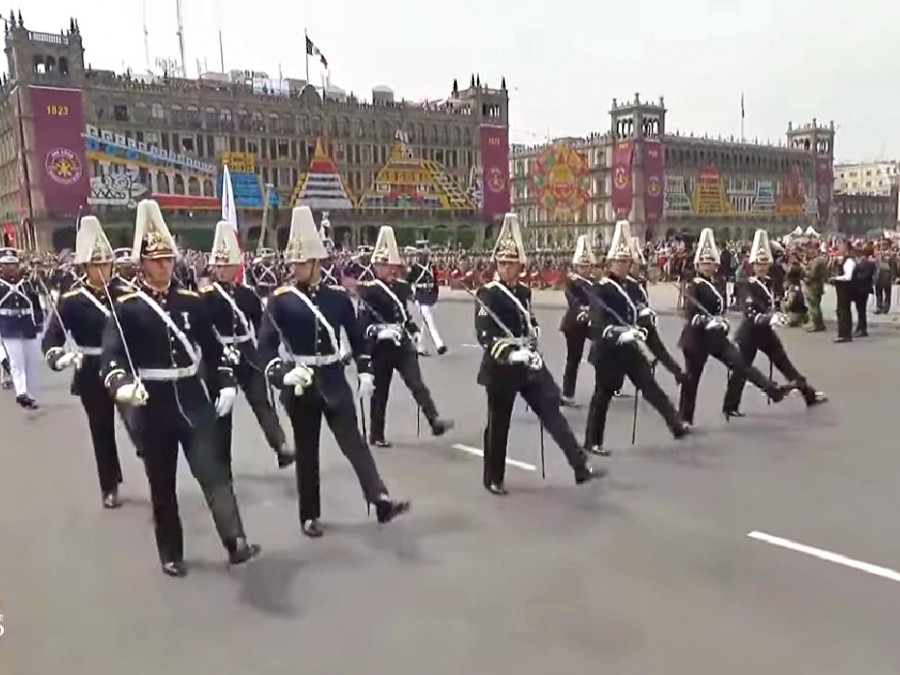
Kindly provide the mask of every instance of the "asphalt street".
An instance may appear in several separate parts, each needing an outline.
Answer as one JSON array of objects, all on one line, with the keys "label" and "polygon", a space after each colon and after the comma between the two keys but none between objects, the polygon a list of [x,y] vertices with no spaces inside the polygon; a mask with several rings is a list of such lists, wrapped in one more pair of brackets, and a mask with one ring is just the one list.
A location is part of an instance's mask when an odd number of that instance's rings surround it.
[{"label": "asphalt street", "polygon": [[[393,494],[413,499],[412,513],[384,527],[367,515],[354,474],[325,429],[323,433],[323,539],[310,541],[299,531],[293,469],[280,472],[243,400],[236,409],[235,482],[247,530],[264,554],[245,568],[229,569],[198,488],[182,464],[179,484],[190,574],[183,581],[163,577],[157,565],[145,479],[132,449],[120,434],[127,505],[111,513],[101,508],[86,421],[77,399],[68,395],[68,376],[43,372],[42,410],[26,414],[14,404],[12,392],[0,392],[0,558],[0,674],[126,673],[130,675],[335,674],[531,674],[770,673],[895,675],[900,669],[900,584],[888,572],[900,569],[897,505],[896,389],[900,332],[890,321],[873,325],[870,339],[834,346],[829,335],[783,329],[787,350],[814,385],[827,391],[832,402],[808,412],[799,397],[771,406],[752,388],[744,397],[745,418],[726,423],[720,414],[726,372],[717,362],[709,365],[700,389],[696,435],[675,443],[654,411],[640,402],[636,445],[630,445],[633,397],[614,401],[606,440],[616,454],[602,463],[612,472],[603,482],[577,487],[560,451],[545,438],[546,481],[541,478],[540,427],[520,401],[514,414],[506,498],[491,497],[481,486],[481,430],[485,416],[484,393],[474,382],[481,351],[474,347],[471,304],[447,301],[436,312],[451,352],[422,361],[425,377],[443,414],[456,420],[458,428],[440,439],[416,431],[416,406],[395,377],[387,429],[395,447],[374,452]],[[558,309],[539,309],[546,360],[558,377],[564,360]],[[665,342],[674,350],[681,323],[675,316],[660,318]],[[577,399],[588,402],[593,374],[583,365]],[[584,408],[565,412],[580,439],[584,434]],[[675,396],[674,379],[661,373],[662,387]],[[786,549],[780,539],[823,551]]]}]

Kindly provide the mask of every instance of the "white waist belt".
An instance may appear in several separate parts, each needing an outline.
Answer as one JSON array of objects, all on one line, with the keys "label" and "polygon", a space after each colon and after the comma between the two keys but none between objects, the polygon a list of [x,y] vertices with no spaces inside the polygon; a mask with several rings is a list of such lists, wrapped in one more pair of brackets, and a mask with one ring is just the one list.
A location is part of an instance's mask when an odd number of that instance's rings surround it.
[{"label": "white waist belt", "polygon": [[148,381],[174,381],[195,376],[198,372],[199,368],[199,364],[194,365],[181,368],[158,368],[138,369],[138,376],[142,379]]},{"label": "white waist belt", "polygon": [[27,309],[0,309],[0,316],[27,316],[31,314],[31,310]]},{"label": "white waist belt", "polygon": [[339,362],[343,359],[340,354],[332,354],[328,355],[308,356],[291,355],[297,365],[313,366],[324,366]]},{"label": "white waist belt", "polygon": [[102,354],[102,347],[86,347],[88,346],[75,345],[75,349],[79,352],[87,356],[98,356]]},{"label": "white waist belt", "polygon": [[232,344],[237,344],[247,342],[252,340],[252,336],[248,335],[242,335],[240,336],[219,336],[219,340],[221,344],[225,345]]}]

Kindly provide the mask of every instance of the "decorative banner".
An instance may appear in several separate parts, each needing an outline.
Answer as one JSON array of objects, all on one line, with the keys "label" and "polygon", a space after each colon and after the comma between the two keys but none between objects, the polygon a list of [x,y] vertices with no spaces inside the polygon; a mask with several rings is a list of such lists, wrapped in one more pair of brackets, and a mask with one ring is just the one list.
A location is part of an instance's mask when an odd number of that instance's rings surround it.
[{"label": "decorative banner", "polygon": [[826,157],[820,157],[816,159],[815,173],[816,197],[818,216],[818,221],[824,223],[828,218],[830,213],[833,184],[833,171],[831,158]]},{"label": "decorative banner", "polygon": [[82,106],[81,90],[29,86],[36,151],[30,178],[40,182],[44,198],[44,208],[49,214],[74,217],[85,204],[90,193],[90,185],[84,153]]},{"label": "decorative banner", "polygon": [[781,189],[776,201],[776,214],[780,216],[786,216],[803,217],[805,209],[805,191],[800,164],[795,162],[791,167],[789,174],[781,182]]},{"label": "decorative banner", "polygon": [[483,171],[483,189],[484,215],[486,222],[491,223],[501,219],[510,209],[509,166],[509,148],[508,127],[482,126],[480,130],[480,136]]},{"label": "decorative banner", "polygon": [[556,143],[541,151],[535,161],[531,174],[531,182],[539,205],[546,211],[550,221],[571,218],[585,207],[590,197],[590,168],[586,157],[567,143]]},{"label": "decorative banner", "polygon": [[627,217],[632,208],[633,191],[632,172],[634,145],[632,141],[624,141],[617,144],[614,149],[612,171],[612,207],[617,217]]},{"label": "decorative banner", "polygon": [[721,217],[732,213],[731,205],[726,195],[721,173],[718,167],[709,164],[701,170],[694,189],[694,211],[699,216]]},{"label": "decorative banner", "polygon": [[645,140],[643,152],[643,170],[645,183],[644,190],[644,202],[645,218],[648,223],[655,223],[662,218],[665,205],[665,198],[663,189],[664,181],[664,154],[661,141],[657,140]]},{"label": "decorative banner", "polygon": [[148,192],[148,187],[139,182],[137,172],[132,173],[100,175],[90,178],[90,193],[86,203],[93,205],[99,205],[123,207],[130,209],[135,209],[139,198]]}]

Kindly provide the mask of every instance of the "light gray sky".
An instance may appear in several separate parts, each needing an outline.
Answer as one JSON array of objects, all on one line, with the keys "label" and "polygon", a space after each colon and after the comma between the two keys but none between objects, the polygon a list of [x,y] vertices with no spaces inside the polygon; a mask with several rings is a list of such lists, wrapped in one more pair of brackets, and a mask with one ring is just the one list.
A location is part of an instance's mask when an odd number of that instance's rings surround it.
[{"label": "light gray sky", "polygon": [[[900,57],[900,3],[895,0],[649,0],[634,2],[471,0],[416,0],[316,2],[289,0],[183,0],[188,72],[196,76],[196,59],[206,59],[211,70],[219,70],[218,29],[223,30],[226,68],[255,69],[277,78],[280,63],[284,76],[305,77],[303,29],[328,58],[332,83],[367,98],[374,85],[387,84],[400,97],[415,100],[446,97],[455,76],[464,88],[472,71],[493,87],[505,74],[510,92],[513,142],[540,143],[548,136],[580,135],[609,129],[608,111],[612,97],[666,98],[669,130],[728,136],[740,134],[740,98],[745,93],[746,136],[782,140],[787,122],[834,121],[839,127],[835,153],[840,161],[900,157]],[[28,29],[57,33],[75,12],[84,37],[87,61],[99,68],[144,70],[143,1],[19,0]],[[151,57],[178,57],[175,0],[146,2]],[[320,68],[310,60],[310,80],[321,82]]]}]

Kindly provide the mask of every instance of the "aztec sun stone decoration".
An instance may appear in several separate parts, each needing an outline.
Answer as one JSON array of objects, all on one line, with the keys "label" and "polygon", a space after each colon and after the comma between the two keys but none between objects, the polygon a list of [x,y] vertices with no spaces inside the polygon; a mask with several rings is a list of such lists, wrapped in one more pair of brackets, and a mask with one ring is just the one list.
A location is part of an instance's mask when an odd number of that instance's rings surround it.
[{"label": "aztec sun stone decoration", "polygon": [[590,197],[590,184],[589,165],[584,155],[566,143],[557,143],[543,150],[537,158],[532,173],[531,180],[539,205],[547,211],[549,219],[557,219],[568,217],[584,208]]}]

